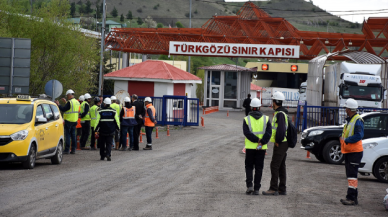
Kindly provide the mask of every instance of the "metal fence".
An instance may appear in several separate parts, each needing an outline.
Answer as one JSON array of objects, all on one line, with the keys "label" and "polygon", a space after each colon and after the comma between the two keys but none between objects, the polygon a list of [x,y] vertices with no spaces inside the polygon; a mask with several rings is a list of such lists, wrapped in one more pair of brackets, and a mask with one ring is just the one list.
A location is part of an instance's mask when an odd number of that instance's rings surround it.
[{"label": "metal fence", "polygon": [[[336,107],[314,106],[308,106],[306,101],[304,106],[300,105],[297,107],[296,122],[295,126],[297,127],[299,132],[303,131],[305,129],[312,127],[320,126],[339,125],[345,124],[347,115],[346,116],[345,108],[341,107]],[[388,112],[388,109],[378,108],[359,108],[358,111],[359,114],[362,114],[370,112],[379,112],[383,111]]]},{"label": "metal fence", "polygon": [[[155,119],[156,119],[158,123],[163,125],[163,115],[162,117],[163,111],[163,97],[151,97],[153,106],[155,107],[155,113],[156,111]],[[145,97],[141,96],[139,98],[138,96],[138,101],[140,101],[144,102]]]},{"label": "metal fence", "polygon": [[[292,107],[296,108],[298,105],[298,100],[284,100],[282,106],[287,107]],[[272,106],[273,100],[274,99],[261,99],[262,105],[264,107],[268,107]]]}]

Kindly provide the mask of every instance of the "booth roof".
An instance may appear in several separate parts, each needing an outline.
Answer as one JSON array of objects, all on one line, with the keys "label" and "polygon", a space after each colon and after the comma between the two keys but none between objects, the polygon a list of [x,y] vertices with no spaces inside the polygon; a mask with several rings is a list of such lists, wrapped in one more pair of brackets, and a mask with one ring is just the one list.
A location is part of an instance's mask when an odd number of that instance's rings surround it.
[{"label": "booth roof", "polygon": [[254,91],[258,91],[263,89],[263,88],[252,83],[251,82],[251,86],[250,89]]},{"label": "booth roof", "polygon": [[152,81],[156,81],[176,83],[202,83],[202,79],[194,75],[178,68],[165,62],[157,60],[147,60],[147,61],[133,65],[104,75],[104,79],[117,80],[125,80]]},{"label": "booth roof", "polygon": [[223,64],[219,65],[209,66],[200,67],[197,69],[212,70],[230,71],[244,71],[253,72],[257,72],[257,68],[256,67],[252,68],[248,68],[240,66],[233,65],[229,64]]}]

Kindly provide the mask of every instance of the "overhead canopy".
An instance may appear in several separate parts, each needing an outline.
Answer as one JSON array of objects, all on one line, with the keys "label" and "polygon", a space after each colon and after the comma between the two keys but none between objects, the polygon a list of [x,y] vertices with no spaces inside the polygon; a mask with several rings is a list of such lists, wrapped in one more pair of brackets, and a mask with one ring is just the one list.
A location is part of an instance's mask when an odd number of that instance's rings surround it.
[{"label": "overhead canopy", "polygon": [[109,80],[121,80],[144,81],[153,82],[176,83],[202,83],[202,79],[192,74],[162,61],[154,60],[147,60],[147,61],[128,67],[109,73],[104,75],[104,79]]},{"label": "overhead canopy", "polygon": [[216,70],[223,71],[239,71],[256,72],[257,70],[257,68],[248,68],[240,66],[228,64],[219,64],[221,65],[208,66],[200,67],[197,69],[211,70],[218,71]]}]

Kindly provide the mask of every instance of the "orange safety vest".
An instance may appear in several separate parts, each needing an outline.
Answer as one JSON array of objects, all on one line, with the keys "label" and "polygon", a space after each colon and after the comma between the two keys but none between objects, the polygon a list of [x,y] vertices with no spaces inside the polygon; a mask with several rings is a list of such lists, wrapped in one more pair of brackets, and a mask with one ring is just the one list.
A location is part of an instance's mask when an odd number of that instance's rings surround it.
[{"label": "orange safety vest", "polygon": [[362,140],[359,141],[355,143],[350,143],[346,144],[344,140],[349,137],[354,135],[354,129],[356,121],[359,120],[363,121],[361,117],[357,114],[344,126],[344,127],[342,135],[343,140],[340,140],[341,146],[341,152],[344,154],[358,152],[362,152],[363,150]]},{"label": "orange safety vest", "polygon": [[[146,110],[145,117],[145,121],[144,125],[150,127],[154,127],[155,125],[151,120],[149,116],[147,111]],[[146,107],[148,111],[148,108],[150,108],[155,119],[156,119],[156,114],[154,106],[151,105],[153,104],[148,104]]]},{"label": "orange safety vest", "polygon": [[135,118],[136,108],[135,106],[130,107],[132,108],[128,108],[124,107],[124,112],[123,119],[133,119]]},{"label": "orange safety vest", "polygon": [[[79,116],[77,123],[76,128],[82,128],[81,122],[81,118]],[[81,105],[79,108],[79,114],[81,110]]]}]

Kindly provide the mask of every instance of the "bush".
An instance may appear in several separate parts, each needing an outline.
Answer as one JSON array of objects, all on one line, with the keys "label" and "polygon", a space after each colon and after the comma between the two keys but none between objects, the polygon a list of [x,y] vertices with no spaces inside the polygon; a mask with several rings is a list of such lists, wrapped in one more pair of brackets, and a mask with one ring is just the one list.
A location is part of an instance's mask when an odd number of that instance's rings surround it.
[{"label": "bush", "polygon": [[142,19],[139,17],[138,16],[137,23],[138,25],[142,25],[144,23]]},{"label": "bush", "polygon": [[157,26],[157,28],[163,28],[165,26],[161,23],[158,23]]},{"label": "bush", "polygon": [[184,28],[183,24],[179,21],[177,22],[176,23],[176,27],[179,28]]}]

